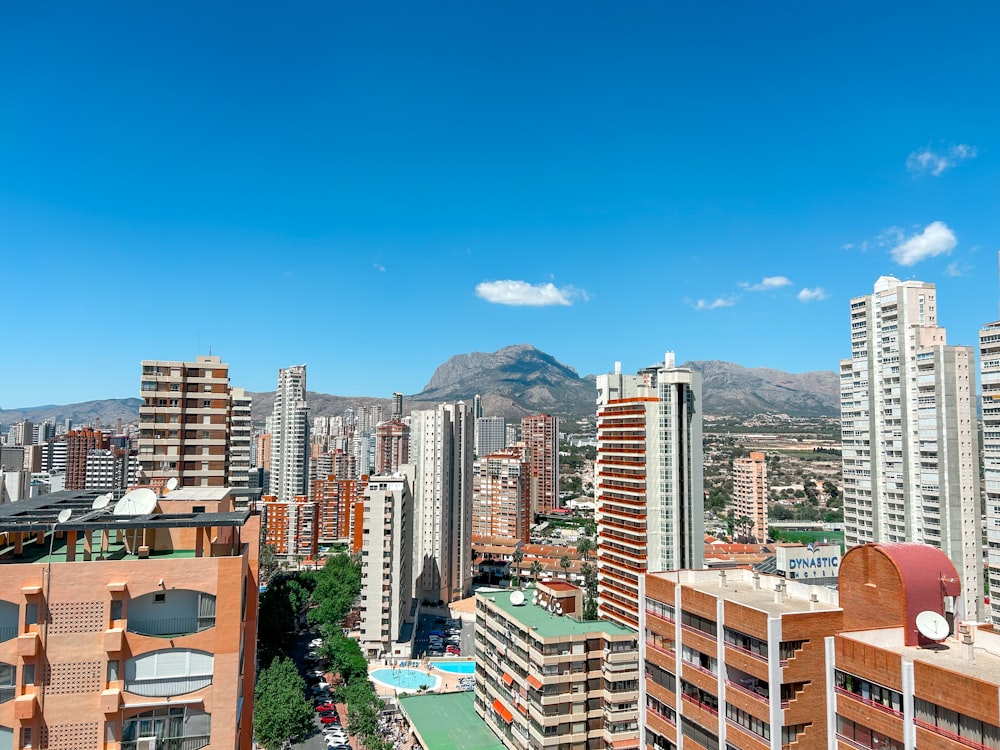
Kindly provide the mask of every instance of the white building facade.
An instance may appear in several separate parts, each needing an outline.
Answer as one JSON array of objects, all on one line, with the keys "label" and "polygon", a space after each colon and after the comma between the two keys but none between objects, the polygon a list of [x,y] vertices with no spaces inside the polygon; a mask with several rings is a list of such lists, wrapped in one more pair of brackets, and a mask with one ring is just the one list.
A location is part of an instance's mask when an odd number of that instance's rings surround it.
[{"label": "white building facade", "polygon": [[882,277],[876,282],[873,294],[851,299],[851,359],[841,360],[841,385],[845,542],[850,546],[874,542],[890,543],[919,542],[938,547],[949,556],[962,577],[964,617],[973,621],[984,616],[981,546],[982,516],[979,507],[978,437],[974,392],[974,352],[971,347],[946,345],[946,330],[937,324],[936,288],[933,284]]},{"label": "white building facade", "polygon": [[306,365],[279,369],[278,383],[271,420],[271,459],[269,493],[282,502],[291,502],[295,496],[308,494],[309,415],[306,399]]}]

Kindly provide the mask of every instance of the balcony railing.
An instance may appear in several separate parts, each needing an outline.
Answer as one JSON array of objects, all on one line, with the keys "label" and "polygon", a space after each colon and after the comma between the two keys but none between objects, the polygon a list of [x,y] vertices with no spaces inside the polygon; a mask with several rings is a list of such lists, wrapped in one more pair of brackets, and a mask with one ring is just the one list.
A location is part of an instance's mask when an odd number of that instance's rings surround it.
[{"label": "balcony railing", "polygon": [[685,693],[682,693],[681,697],[685,701],[690,703],[716,716],[718,715],[718,710],[707,703],[700,701],[696,698]]},{"label": "balcony railing", "polygon": [[735,690],[765,704],[769,702],[769,695],[757,692],[757,691],[746,687],[738,683],[728,679],[725,680],[727,688]]},{"label": "balcony railing", "polygon": [[838,695],[842,695],[853,700],[856,700],[866,705],[874,708],[890,715],[902,718],[903,714],[901,710],[897,710],[891,707],[864,697],[840,687],[835,687],[835,691]]},{"label": "balcony railing", "polygon": [[961,736],[918,718],[914,717],[913,721],[915,725],[934,733],[947,738],[964,746],[972,748],[976,750],[989,750],[989,747],[969,738]]},{"label": "balcony railing", "polygon": [[177,695],[182,695],[199,690],[212,684],[212,675],[191,675],[191,676],[133,680],[125,683],[124,689],[134,694],[149,697],[171,697]]},{"label": "balcony railing", "polygon": [[[158,739],[156,743],[156,750],[197,750],[208,746],[210,742],[210,735],[193,735],[185,737],[166,738]],[[121,743],[121,750],[137,750],[137,741],[126,741]]]},{"label": "balcony railing", "polygon": [[171,637],[189,634],[215,627],[215,616],[201,617],[166,618],[148,619],[128,619],[127,631],[141,635],[160,637]]}]

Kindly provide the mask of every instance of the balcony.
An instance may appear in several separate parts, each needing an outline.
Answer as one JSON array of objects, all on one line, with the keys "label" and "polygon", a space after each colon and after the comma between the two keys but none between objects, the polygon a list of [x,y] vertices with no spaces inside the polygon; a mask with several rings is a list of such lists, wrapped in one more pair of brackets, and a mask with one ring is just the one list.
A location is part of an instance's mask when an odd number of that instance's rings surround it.
[{"label": "balcony", "polygon": [[[208,746],[210,741],[210,735],[194,735],[185,737],[165,738],[156,740],[156,750],[197,750]],[[137,750],[140,746],[137,740],[131,741],[123,741],[120,746],[121,750]]]}]

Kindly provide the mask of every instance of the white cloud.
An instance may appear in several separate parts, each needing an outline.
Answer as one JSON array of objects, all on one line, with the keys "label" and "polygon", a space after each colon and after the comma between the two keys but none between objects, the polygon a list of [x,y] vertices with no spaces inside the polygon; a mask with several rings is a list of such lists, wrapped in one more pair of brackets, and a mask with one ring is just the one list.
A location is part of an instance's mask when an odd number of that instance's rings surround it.
[{"label": "white cloud", "polygon": [[940,221],[935,221],[928,225],[921,233],[914,235],[894,246],[891,251],[892,258],[902,266],[910,266],[928,258],[943,254],[949,254],[957,244],[957,240],[953,231]]},{"label": "white cloud", "polygon": [[377,271],[382,272],[386,272],[386,267],[382,264],[377,262],[373,264],[373,266]]},{"label": "white cloud", "polygon": [[764,277],[758,284],[751,284],[748,282],[741,282],[740,286],[748,291],[755,292],[772,290],[787,286],[791,284],[791,280],[784,276],[774,276],[770,277]]},{"label": "white cloud", "polygon": [[737,300],[734,295],[729,297],[722,297],[711,300],[700,299],[693,303],[689,302],[694,309],[699,310],[709,310],[734,306]]},{"label": "white cloud", "polygon": [[800,290],[797,296],[799,301],[805,303],[815,301],[826,300],[827,294],[823,288],[819,287],[813,288],[804,288]]},{"label": "white cloud", "polygon": [[560,288],[551,283],[539,284],[531,284],[525,281],[511,280],[484,281],[476,286],[475,292],[478,297],[492,303],[515,306],[550,306],[557,305],[568,306],[572,304],[574,299],[589,300],[589,296],[585,291],[569,286]]},{"label": "white cloud", "polygon": [[908,170],[915,175],[928,174],[937,177],[945,171],[956,166],[961,161],[974,158],[979,154],[976,147],[965,144],[950,145],[945,149],[936,151],[930,147],[913,152],[908,156],[906,164]]}]

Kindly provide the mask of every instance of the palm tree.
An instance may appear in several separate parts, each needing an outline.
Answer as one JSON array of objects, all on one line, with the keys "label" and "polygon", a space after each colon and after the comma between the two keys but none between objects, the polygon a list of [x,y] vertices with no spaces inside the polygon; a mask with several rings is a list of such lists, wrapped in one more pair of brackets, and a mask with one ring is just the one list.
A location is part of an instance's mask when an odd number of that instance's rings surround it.
[{"label": "palm tree", "polygon": [[511,583],[519,588],[520,588],[520,564],[523,559],[523,551],[519,548],[514,551],[512,557],[512,561],[515,567],[515,569]]},{"label": "palm tree", "polygon": [[568,578],[568,570],[571,565],[571,561],[568,555],[563,555],[559,563],[564,572],[564,576]]},{"label": "palm tree", "polygon": [[589,562],[591,554],[597,549],[597,545],[593,540],[584,537],[579,539],[576,549],[577,553],[581,556],[584,562]]},{"label": "palm tree", "polygon": [[529,571],[534,581],[538,581],[543,570],[541,563],[536,559],[531,564]]}]

